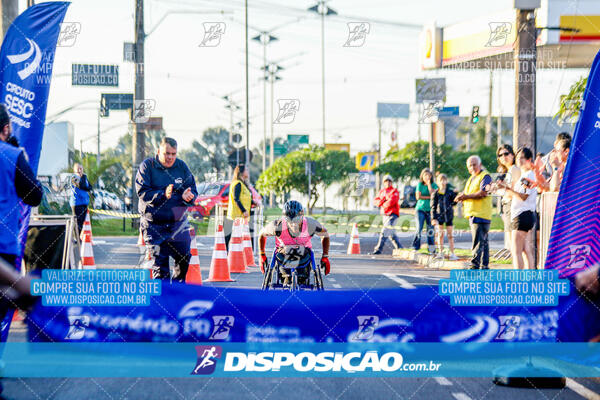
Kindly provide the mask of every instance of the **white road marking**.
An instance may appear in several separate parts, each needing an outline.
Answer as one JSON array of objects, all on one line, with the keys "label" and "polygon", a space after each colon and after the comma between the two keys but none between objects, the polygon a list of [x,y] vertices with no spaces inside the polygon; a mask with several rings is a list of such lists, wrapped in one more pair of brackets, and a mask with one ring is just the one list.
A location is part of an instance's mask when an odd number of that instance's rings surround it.
[{"label": "white road marking", "polygon": [[402,288],[409,289],[415,289],[416,287],[412,284],[406,280],[395,275],[396,274],[387,273],[383,273],[383,275],[399,284]]},{"label": "white road marking", "polygon": [[338,289],[342,287],[340,284],[334,283],[332,285],[333,287]]},{"label": "white road marking", "polygon": [[92,239],[93,244],[105,244],[108,243],[104,240],[100,240]]},{"label": "white road marking", "polygon": [[328,280],[332,282],[335,282],[336,281],[335,278],[331,277],[329,277]]},{"label": "white road marking", "polygon": [[472,400],[469,396],[464,393],[460,392],[458,393],[452,393],[452,396],[457,400]]},{"label": "white road marking", "polygon": [[332,241],[331,240],[330,245],[343,246],[345,246],[345,243],[343,242],[338,242]]},{"label": "white road marking", "polygon": [[453,383],[446,378],[444,377],[435,377],[434,380],[439,384],[443,386],[451,386],[452,384]]},{"label": "white road marking", "polygon": [[566,387],[567,387],[576,393],[588,400],[600,400],[600,395],[594,392],[577,382],[567,377],[566,382]]}]

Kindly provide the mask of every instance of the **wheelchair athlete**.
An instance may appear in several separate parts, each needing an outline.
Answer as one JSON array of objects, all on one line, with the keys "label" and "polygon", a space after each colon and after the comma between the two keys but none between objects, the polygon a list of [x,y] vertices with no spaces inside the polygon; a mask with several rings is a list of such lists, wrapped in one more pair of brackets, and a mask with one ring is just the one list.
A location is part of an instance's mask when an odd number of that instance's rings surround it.
[{"label": "wheelchair athlete", "polygon": [[312,247],[311,239],[315,234],[321,237],[322,251],[322,257],[320,263],[326,275],[330,273],[330,263],[328,257],[330,242],[328,231],[318,221],[310,217],[305,217],[302,205],[298,201],[290,200],[284,204],[283,217],[269,223],[262,230],[259,237],[260,267],[264,275],[267,264],[267,257],[265,251],[267,236],[276,236],[276,248],[275,255],[279,269],[279,274],[283,281],[283,285],[289,285],[290,277],[289,271],[284,267],[286,256],[291,253],[297,255],[300,251],[301,257],[297,271],[299,284],[305,284],[310,276]]}]

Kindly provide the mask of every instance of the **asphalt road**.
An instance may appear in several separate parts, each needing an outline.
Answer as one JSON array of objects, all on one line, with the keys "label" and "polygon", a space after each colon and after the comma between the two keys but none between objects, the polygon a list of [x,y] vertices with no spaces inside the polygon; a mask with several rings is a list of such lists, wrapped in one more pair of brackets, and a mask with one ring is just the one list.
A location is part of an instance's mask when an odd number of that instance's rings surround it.
[{"label": "asphalt road", "polygon": [[[194,378],[79,378],[75,379],[51,378],[3,379],[5,399],[166,399],[226,399],[239,398],[262,399],[419,399],[444,399],[465,400],[488,399],[563,399],[600,398],[600,380],[588,379],[569,380],[567,389],[534,389],[512,388],[494,385],[491,379],[483,378],[257,378]],[[363,255],[351,256],[344,254],[349,240],[346,236],[337,235],[332,238],[331,252],[332,273],[326,277],[326,287],[331,290],[340,290],[356,288],[411,287],[422,285],[436,285],[439,279],[448,277],[449,272],[433,268],[426,268],[394,259],[390,255],[374,256]],[[134,237],[95,237],[94,254],[98,268],[130,268],[138,265],[139,251]],[[198,237],[198,245],[202,275],[206,279],[212,253],[213,237]],[[262,275],[257,268],[252,268],[249,274],[235,274],[236,282],[213,284],[243,287],[260,287]],[[25,337],[25,329],[22,324],[15,324],[11,332],[10,341],[22,341]],[[361,237],[363,252],[371,251],[375,243],[376,237]],[[408,246],[413,238],[405,234],[401,241]],[[316,253],[320,255],[320,245],[315,241]],[[462,247],[468,247],[468,240],[458,244]],[[493,245],[497,247],[501,244],[496,241]]]}]

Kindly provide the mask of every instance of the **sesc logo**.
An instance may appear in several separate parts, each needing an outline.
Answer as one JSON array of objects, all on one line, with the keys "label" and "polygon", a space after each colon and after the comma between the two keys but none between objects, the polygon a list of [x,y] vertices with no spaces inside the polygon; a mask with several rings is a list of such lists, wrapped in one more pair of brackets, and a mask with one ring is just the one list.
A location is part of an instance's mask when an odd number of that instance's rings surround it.
[{"label": "sesc logo", "polygon": [[215,371],[217,362],[216,359],[220,359],[222,354],[222,350],[221,346],[195,346],[198,358],[197,359],[197,363],[194,369],[191,374],[194,375],[206,375],[211,374]]},{"label": "sesc logo", "polygon": [[25,80],[27,78],[37,70],[41,62],[42,58],[42,53],[37,43],[29,38],[25,38],[29,45],[29,49],[21,54],[7,55],[8,60],[12,64],[18,64],[30,59],[33,55],[33,59],[30,63],[26,63],[24,68],[17,73],[21,80]]}]

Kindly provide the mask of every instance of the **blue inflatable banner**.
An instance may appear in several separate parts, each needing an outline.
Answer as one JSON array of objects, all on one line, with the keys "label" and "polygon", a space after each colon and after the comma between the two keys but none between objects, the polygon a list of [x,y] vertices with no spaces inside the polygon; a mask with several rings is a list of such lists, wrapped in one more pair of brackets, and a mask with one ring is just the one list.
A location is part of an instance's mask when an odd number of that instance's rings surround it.
[{"label": "blue inflatable banner", "polygon": [[[70,2],[46,2],[29,7],[13,21],[4,38],[0,52],[0,99],[6,106],[11,118],[12,132],[26,152],[33,172],[37,173],[43,134],[56,45],[61,29],[61,25]],[[21,219],[19,235],[22,250],[15,266],[20,267],[28,226],[30,208],[21,202]],[[13,313],[9,311],[2,325],[2,340],[5,340]]]},{"label": "blue inflatable banner", "polygon": [[600,51],[596,56],[591,68],[583,98],[581,113],[576,126],[558,197],[556,210],[552,228],[545,268],[558,269],[561,277],[569,277],[600,262],[600,199],[600,67]]},{"label": "blue inflatable banner", "polygon": [[148,306],[43,306],[40,302],[29,315],[29,341],[74,342],[283,342],[293,343],[364,342],[437,342],[450,343],[473,342],[586,342],[600,334],[600,308],[582,296],[572,287],[568,296],[561,296],[557,306],[522,307],[514,306],[474,306],[452,307],[447,297],[439,295],[437,286],[422,286],[416,289],[388,289],[314,292],[266,292],[250,289],[204,287],[175,283],[164,283],[160,296],[152,296]]}]

